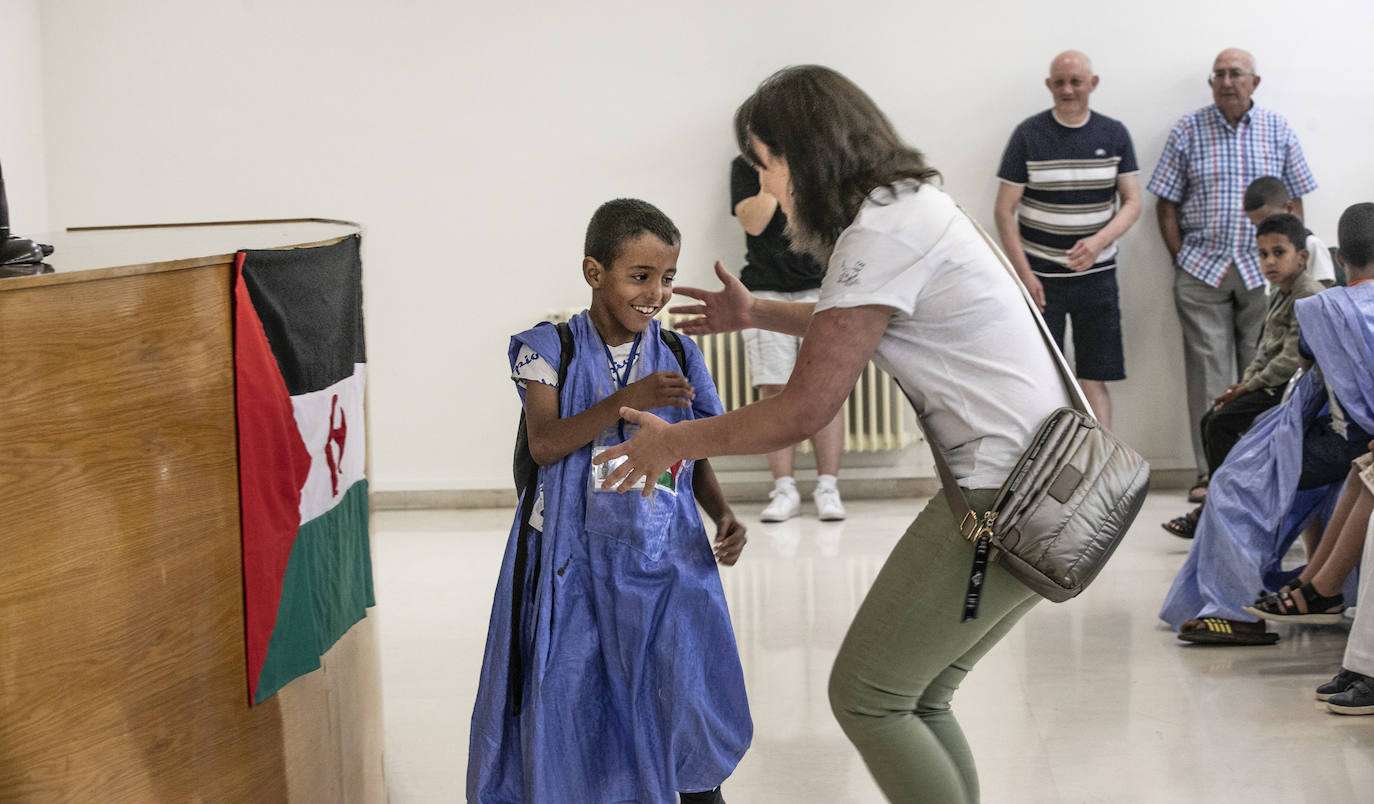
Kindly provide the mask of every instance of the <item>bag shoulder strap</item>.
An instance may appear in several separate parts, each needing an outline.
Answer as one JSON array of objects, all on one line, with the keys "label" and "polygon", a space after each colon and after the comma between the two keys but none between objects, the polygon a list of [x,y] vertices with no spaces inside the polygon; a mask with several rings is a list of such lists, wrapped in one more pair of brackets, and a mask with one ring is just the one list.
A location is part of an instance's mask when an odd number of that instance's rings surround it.
[{"label": "bag shoulder strap", "polygon": [[1055,341],[1037,306],[1023,283],[1003,251],[973,217],[959,207],[960,212],[965,216],[995,255],[1018,289],[1027,305],[1058,370],[1071,402],[1070,406],[1087,416],[1095,418],[1087,399],[1069,367],[1065,358]]},{"label": "bag shoulder strap", "polygon": [[[962,208],[957,208],[972,225],[998,259],[1022,295],[1052,357],[1067,391],[1073,408],[1089,416],[1093,415],[1081,388],[1072,374],[1062,353],[1059,349],[1032,298],[1002,250],[994,243],[980,224]],[[946,498],[963,533],[968,522],[976,526],[976,516],[969,506],[967,500],[961,491],[945,458],[930,438],[922,418],[918,413],[917,422],[931,450]]]}]

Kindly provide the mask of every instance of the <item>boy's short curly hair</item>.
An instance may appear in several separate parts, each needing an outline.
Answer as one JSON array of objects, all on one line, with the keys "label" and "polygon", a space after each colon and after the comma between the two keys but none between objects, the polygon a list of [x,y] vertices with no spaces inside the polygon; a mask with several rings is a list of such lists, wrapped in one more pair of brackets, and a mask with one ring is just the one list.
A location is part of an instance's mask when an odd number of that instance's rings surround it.
[{"label": "boy's short curly hair", "polygon": [[1272,234],[1278,234],[1286,237],[1292,243],[1294,250],[1302,250],[1306,248],[1307,238],[1307,231],[1302,221],[1293,215],[1285,213],[1271,215],[1264,219],[1256,229],[1256,237]]},{"label": "boy's short curly hair", "polygon": [[584,243],[584,255],[594,259],[603,266],[609,268],[618,256],[624,243],[644,233],[652,234],[669,246],[677,245],[681,239],[680,231],[666,215],[653,205],[638,199],[622,198],[606,202],[597,209],[589,222]]},{"label": "boy's short curly hair", "polygon": [[1357,270],[1374,266],[1374,203],[1365,202],[1352,205],[1343,212],[1338,222],[1338,249],[1348,268]]}]

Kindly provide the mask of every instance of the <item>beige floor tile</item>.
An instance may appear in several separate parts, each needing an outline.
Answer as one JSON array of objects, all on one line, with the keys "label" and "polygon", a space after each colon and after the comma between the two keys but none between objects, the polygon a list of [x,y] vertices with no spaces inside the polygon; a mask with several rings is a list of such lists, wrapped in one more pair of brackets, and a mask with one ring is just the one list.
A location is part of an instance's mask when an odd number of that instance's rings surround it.
[{"label": "beige floor tile", "polygon": [[[1156,493],[1149,500],[1117,556],[1084,596],[1064,604],[1042,603],[968,676],[954,703],[979,762],[984,802],[1247,802],[1259,800],[1337,804],[1374,801],[1374,718],[1342,718],[1326,713],[1311,693],[1340,665],[1347,627],[1279,627],[1283,639],[1273,647],[1219,648],[1184,644],[1155,617],[1168,585],[1187,554],[1188,543],[1162,532],[1157,523],[1186,510],[1181,493]],[[854,612],[892,545],[920,507],[917,500],[882,502],[848,501],[849,520],[824,524],[805,516],[777,525],[757,522],[757,507],[743,509],[752,539],[739,566],[723,570],[755,722],[755,742],[725,789],[732,804],[815,801],[862,804],[884,800],[831,716],[825,690],[831,662]],[[463,801],[469,719],[510,511],[485,511],[383,512],[375,517],[374,551],[383,675],[388,783],[393,803]]]}]

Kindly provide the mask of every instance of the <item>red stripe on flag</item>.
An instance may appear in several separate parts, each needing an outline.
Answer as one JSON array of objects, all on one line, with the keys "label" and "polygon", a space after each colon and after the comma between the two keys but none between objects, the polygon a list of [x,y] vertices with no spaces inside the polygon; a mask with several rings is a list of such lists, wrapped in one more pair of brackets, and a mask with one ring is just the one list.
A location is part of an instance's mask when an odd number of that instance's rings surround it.
[{"label": "red stripe on flag", "polygon": [[242,276],[244,253],[237,254],[235,274],[235,367],[245,600],[245,633],[250,702],[255,700],[258,683],[277,616],[287,564],[300,526],[300,494],[312,460],[299,432],[286,385]]}]

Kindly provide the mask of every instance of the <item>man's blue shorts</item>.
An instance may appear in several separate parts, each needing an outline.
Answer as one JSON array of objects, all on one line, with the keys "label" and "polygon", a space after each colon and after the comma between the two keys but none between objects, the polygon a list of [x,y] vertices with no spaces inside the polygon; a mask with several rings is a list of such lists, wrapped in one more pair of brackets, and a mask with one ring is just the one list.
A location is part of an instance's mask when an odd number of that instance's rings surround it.
[{"label": "man's blue shorts", "polygon": [[1116,271],[1115,267],[1086,274],[1066,274],[1062,276],[1038,275],[1044,289],[1046,302],[1043,317],[1062,352],[1064,345],[1066,319],[1072,322],[1075,373],[1078,379],[1096,381],[1116,381],[1125,379],[1124,360]]}]

